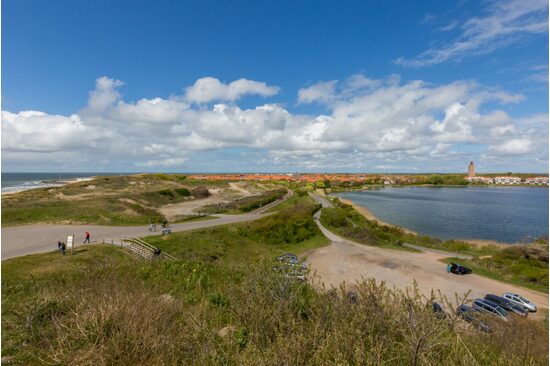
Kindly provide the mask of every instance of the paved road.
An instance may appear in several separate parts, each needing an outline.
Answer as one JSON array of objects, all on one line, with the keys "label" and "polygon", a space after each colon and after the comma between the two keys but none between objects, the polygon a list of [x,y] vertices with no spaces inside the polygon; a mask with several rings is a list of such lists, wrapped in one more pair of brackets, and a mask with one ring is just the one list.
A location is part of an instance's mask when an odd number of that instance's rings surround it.
[{"label": "paved road", "polygon": [[[328,287],[332,286],[337,287],[344,282],[351,286],[365,278],[374,277],[378,282],[385,281],[387,286],[403,289],[413,286],[413,280],[416,280],[421,293],[428,297],[433,290],[438,290],[450,300],[455,302],[455,293],[461,295],[471,291],[469,297],[473,298],[482,297],[489,293],[501,295],[505,292],[517,292],[535,302],[539,307],[548,308],[548,295],[535,291],[504,283],[474,274],[463,276],[454,275],[446,272],[446,265],[438,260],[448,256],[442,253],[430,252],[416,253],[387,249],[359,244],[343,238],[327,230],[319,221],[320,211],[315,216],[315,221],[325,236],[333,242],[328,246],[312,250],[305,254],[306,259],[318,280]],[[535,317],[542,316],[539,311]]]},{"label": "paved road", "polygon": [[[57,241],[66,241],[67,235],[74,234],[77,245],[83,242],[86,231],[90,232],[92,241],[101,242],[104,238],[113,239],[119,239],[125,237],[144,237],[150,235],[148,226],[111,226],[89,225],[59,225],[37,224],[2,228],[1,238],[2,242],[1,248],[2,260],[30,254],[40,253],[55,250]],[[282,198],[250,213],[235,215],[218,215],[213,219],[176,224],[172,224],[171,228],[173,232],[185,231],[210,227],[256,220],[271,214],[264,212],[292,196],[292,190]],[[160,232],[155,232],[151,235],[160,235]]]},{"label": "paved road", "polygon": [[308,192],[309,196],[318,203],[320,203],[321,204],[323,208],[330,208],[334,207],[334,206],[330,200],[318,194],[310,192]]}]

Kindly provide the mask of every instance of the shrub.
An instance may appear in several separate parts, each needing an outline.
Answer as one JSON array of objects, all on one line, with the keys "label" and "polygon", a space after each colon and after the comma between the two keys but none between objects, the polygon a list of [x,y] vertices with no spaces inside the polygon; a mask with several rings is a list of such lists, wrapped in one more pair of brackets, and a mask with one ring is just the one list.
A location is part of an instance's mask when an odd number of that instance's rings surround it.
[{"label": "shrub", "polygon": [[192,195],[196,198],[204,198],[209,196],[210,194],[209,190],[205,187],[204,186],[200,186],[192,190]]},{"label": "shrub", "polygon": [[186,188],[177,188],[179,189],[175,189],[174,191],[181,196],[187,197],[191,195],[190,191]]}]

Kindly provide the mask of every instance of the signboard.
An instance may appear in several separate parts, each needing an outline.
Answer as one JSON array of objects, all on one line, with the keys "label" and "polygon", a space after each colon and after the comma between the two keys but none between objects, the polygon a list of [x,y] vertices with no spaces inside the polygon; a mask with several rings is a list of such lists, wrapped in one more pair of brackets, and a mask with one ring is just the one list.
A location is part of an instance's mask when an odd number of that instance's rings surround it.
[{"label": "signboard", "polygon": [[73,247],[74,235],[68,235],[67,237],[66,248],[68,249]]}]

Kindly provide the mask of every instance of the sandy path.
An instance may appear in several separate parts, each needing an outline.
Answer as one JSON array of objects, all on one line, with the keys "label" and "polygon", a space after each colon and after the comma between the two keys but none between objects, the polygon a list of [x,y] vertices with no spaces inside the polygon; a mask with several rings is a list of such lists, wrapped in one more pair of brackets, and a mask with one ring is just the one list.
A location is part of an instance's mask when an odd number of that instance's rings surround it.
[{"label": "sandy path", "polygon": [[205,206],[221,203],[226,203],[239,198],[254,195],[236,182],[229,182],[230,190],[218,190],[208,189],[211,193],[210,197],[199,199],[195,199],[178,203],[165,205],[160,208],[159,212],[167,218],[184,215],[188,216],[195,215]]},{"label": "sandy path", "polygon": [[206,198],[199,199],[195,199],[178,203],[165,205],[159,208],[158,210],[161,214],[169,219],[175,216],[184,215],[189,215],[187,216],[195,215],[199,212],[202,207],[209,205],[220,203],[229,202],[231,199],[223,197],[221,194],[214,194]]},{"label": "sandy path", "polygon": [[252,196],[253,194],[237,183],[235,182],[231,182],[229,183],[228,183],[231,189],[241,193],[244,196]]},{"label": "sandy path", "polygon": [[305,254],[307,263],[311,266],[315,276],[328,287],[333,286],[338,287],[342,282],[351,285],[364,278],[373,277],[378,281],[385,281],[388,286],[403,289],[413,286],[413,280],[417,281],[418,289],[428,298],[433,290],[438,290],[451,301],[455,301],[455,294],[462,295],[470,291],[469,299],[482,297],[489,293],[501,295],[505,292],[518,292],[533,301],[541,308],[548,308],[548,295],[535,291],[504,283],[474,274],[462,276],[447,273],[445,264],[438,261],[446,256],[438,253],[416,253],[380,248],[358,244],[342,238],[332,233],[322,226],[316,217],[316,222],[325,236],[332,240],[331,245],[310,251]]}]

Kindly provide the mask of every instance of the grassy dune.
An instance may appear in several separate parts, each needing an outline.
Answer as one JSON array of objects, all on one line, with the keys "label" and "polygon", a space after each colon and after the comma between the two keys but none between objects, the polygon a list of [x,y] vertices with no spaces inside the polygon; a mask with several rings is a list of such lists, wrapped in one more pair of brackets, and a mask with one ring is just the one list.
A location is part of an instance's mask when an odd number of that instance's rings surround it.
[{"label": "grassy dune", "polygon": [[[413,290],[407,293],[386,288],[369,280],[357,286],[357,303],[351,303],[341,288],[319,293],[308,285],[296,282],[273,270],[272,256],[286,250],[298,251],[305,248],[302,242],[279,245],[268,242],[247,242],[248,231],[256,228],[235,227],[229,231],[208,232],[209,240],[226,243],[227,249],[193,242],[194,236],[175,238],[165,242],[165,249],[181,256],[181,260],[172,262],[147,262],[136,259],[118,248],[99,245],[80,249],[75,256],[62,256],[58,253],[40,254],[4,261],[2,268],[2,356],[14,364],[125,364],[267,365],[372,364],[544,365],[548,363],[548,333],[542,324],[529,320],[514,319],[510,324],[493,323],[495,331],[489,335],[476,331],[450,313],[448,320],[433,316],[429,301]],[[238,237],[246,244],[238,246]]]},{"label": "grassy dune", "polygon": [[[205,186],[210,189],[228,189],[228,182],[218,181],[213,182],[188,180],[186,176],[177,174],[140,174],[117,177],[99,177],[93,180],[69,184],[65,186],[30,190],[11,195],[7,195],[2,198],[2,225],[7,226],[34,223],[58,223],[116,225],[142,225],[150,222],[161,222],[165,219],[158,209],[164,205],[181,202],[192,199],[193,190],[200,186]],[[247,207],[253,207],[267,198],[261,195],[246,199],[246,205],[242,211],[246,211]]]}]

